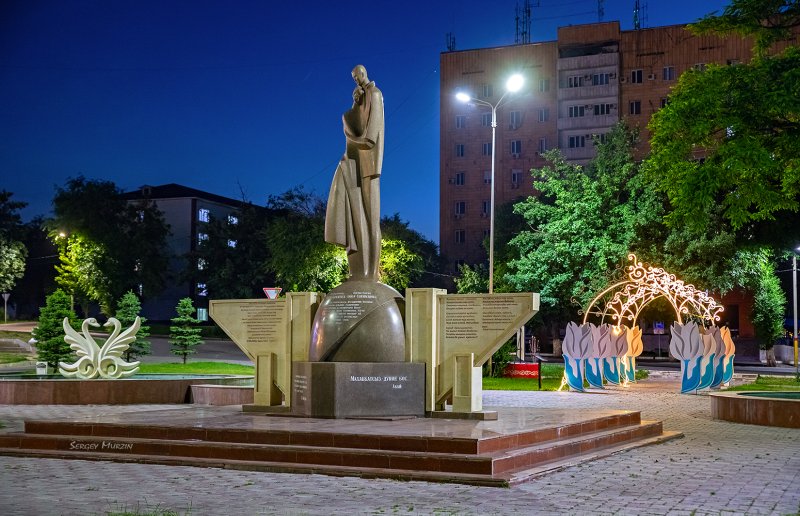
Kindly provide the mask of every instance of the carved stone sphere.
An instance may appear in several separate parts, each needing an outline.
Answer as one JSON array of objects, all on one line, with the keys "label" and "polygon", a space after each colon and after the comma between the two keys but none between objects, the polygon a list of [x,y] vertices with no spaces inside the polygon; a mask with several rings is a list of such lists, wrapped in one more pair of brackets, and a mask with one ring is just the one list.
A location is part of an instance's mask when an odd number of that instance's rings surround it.
[{"label": "carved stone sphere", "polygon": [[403,362],[405,354],[405,335],[403,318],[404,308],[404,300],[399,292],[387,285],[371,280],[362,280],[350,279],[334,289],[326,296],[316,313],[312,328],[312,336],[309,357],[309,361],[338,362]]}]

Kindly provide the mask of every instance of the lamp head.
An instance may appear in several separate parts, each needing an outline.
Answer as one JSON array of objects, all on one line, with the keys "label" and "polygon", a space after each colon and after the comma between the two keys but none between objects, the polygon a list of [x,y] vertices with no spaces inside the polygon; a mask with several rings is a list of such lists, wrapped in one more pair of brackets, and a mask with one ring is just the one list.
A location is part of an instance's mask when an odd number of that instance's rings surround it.
[{"label": "lamp head", "polygon": [[467,94],[463,92],[458,92],[456,95],[456,99],[460,101],[465,103],[470,101],[471,97]]},{"label": "lamp head", "polygon": [[519,91],[522,87],[524,83],[524,79],[522,75],[518,74],[514,74],[507,80],[506,87],[509,92],[515,92]]}]

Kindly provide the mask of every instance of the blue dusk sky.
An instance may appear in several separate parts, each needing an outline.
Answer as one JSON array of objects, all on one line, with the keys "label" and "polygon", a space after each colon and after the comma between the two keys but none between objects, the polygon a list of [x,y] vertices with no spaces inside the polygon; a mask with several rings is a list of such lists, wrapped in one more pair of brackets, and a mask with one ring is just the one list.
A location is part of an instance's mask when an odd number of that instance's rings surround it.
[{"label": "blue dusk sky", "polygon": [[[49,214],[53,191],[71,177],[111,180],[126,192],[146,184],[175,183],[262,205],[270,194],[279,194],[299,184],[326,198],[334,168],[344,149],[340,115],[350,105],[353,86],[350,70],[362,62],[385,96],[386,142],[382,182],[382,214],[399,213],[412,227],[438,243],[439,98],[438,55],[445,50],[445,33],[454,32],[457,50],[514,44],[515,0],[342,1],[148,0],[3,0],[0,7],[0,186],[14,193],[14,199],[27,202],[24,218]],[[533,1],[532,41],[555,40],[557,26],[598,22],[597,0]],[[723,8],[727,1],[641,0],[647,7],[644,27],[686,23]],[[634,0],[606,0],[604,21],[620,20],[622,29],[632,29]]]}]

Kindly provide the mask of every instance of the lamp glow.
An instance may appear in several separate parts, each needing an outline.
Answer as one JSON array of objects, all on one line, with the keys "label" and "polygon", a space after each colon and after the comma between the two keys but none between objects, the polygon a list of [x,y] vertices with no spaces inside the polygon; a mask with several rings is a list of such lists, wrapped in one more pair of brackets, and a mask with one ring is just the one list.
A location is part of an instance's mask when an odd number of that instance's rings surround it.
[{"label": "lamp glow", "polygon": [[507,80],[506,87],[509,92],[515,92],[519,91],[522,87],[524,83],[524,79],[522,75],[518,74],[514,74]]},{"label": "lamp glow", "polygon": [[471,99],[471,97],[465,93],[459,91],[456,95],[456,99],[460,101],[461,102],[469,102]]}]

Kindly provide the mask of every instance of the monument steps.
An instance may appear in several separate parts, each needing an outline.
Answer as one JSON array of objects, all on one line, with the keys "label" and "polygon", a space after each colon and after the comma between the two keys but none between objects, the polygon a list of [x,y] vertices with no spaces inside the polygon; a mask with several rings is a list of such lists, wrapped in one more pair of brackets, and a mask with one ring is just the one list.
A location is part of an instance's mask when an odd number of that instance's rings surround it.
[{"label": "monument steps", "polygon": [[[372,421],[312,420],[314,426],[332,428],[331,432],[309,431],[302,420],[297,422],[298,430],[257,429],[258,424],[292,425],[294,419],[263,416],[244,418],[252,427],[242,428],[243,421],[229,421],[225,426],[219,418],[192,425],[179,416],[173,425],[163,425],[68,421],[26,421],[25,432],[0,435],[0,454],[79,459],[175,464],[257,470],[449,482],[493,486],[505,486],[532,478],[549,471],[632,447],[655,442],[678,435],[663,433],[661,422],[641,421],[638,412],[620,412],[615,414],[562,424],[541,424],[526,431],[462,433],[450,431],[464,423],[452,420],[417,420],[396,423],[404,432],[376,433]],[[429,429],[416,435],[407,433],[413,425]]]}]

